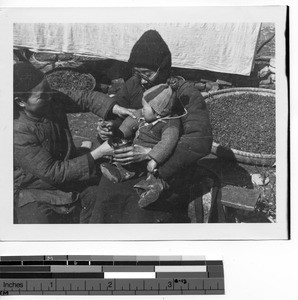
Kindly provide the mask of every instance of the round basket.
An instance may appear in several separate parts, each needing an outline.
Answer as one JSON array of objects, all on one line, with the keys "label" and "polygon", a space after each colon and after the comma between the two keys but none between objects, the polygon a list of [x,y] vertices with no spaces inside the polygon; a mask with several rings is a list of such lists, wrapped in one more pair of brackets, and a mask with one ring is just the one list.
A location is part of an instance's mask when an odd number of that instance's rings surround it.
[{"label": "round basket", "polygon": [[[222,157],[231,160],[235,160],[242,163],[269,166],[273,165],[276,159],[276,154],[263,154],[259,153],[247,152],[231,148],[223,147],[218,142],[213,142],[211,152],[219,157]],[[275,92],[274,90],[258,88],[229,88],[231,89],[226,89],[214,92],[208,93],[210,94],[204,96],[206,103],[220,98],[224,95],[225,97],[231,95],[239,95],[245,93],[255,94],[259,95],[268,96],[275,96]]]},{"label": "round basket", "polygon": [[[80,71],[75,68],[69,67],[58,67],[45,73],[46,76],[48,77],[56,73],[57,72],[71,72],[76,73],[80,76],[81,75],[86,76],[90,82],[90,87],[88,87],[88,90],[93,91],[96,85],[96,81],[94,77],[89,73],[85,73]],[[75,88],[73,89],[77,90],[80,88]]]}]

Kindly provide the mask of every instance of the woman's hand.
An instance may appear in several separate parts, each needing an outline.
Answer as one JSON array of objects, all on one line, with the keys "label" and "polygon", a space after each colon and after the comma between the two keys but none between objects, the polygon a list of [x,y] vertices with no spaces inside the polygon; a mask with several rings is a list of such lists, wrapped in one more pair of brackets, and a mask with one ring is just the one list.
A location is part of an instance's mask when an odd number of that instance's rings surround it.
[{"label": "woman's hand", "polygon": [[107,141],[106,141],[94,150],[90,152],[90,153],[94,160],[96,160],[103,157],[104,156],[113,155],[114,151],[112,147],[109,145]]},{"label": "woman's hand", "polygon": [[139,162],[150,159],[150,158],[148,154],[151,150],[151,148],[144,147],[139,145],[133,145],[135,146],[131,146],[114,150],[114,154],[113,161],[118,162],[123,165],[132,163]]},{"label": "woman's hand", "polygon": [[117,104],[115,104],[112,110],[113,114],[118,115],[118,116],[123,118],[127,116],[131,116],[132,118],[136,118],[136,116],[134,114],[135,110],[133,109],[129,109],[122,107]]}]

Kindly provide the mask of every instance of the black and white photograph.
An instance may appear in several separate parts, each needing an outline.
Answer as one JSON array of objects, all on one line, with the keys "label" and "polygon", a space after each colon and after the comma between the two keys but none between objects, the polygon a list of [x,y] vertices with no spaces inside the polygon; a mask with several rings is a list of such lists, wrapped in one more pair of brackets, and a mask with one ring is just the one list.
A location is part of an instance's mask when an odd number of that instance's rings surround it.
[{"label": "black and white photograph", "polygon": [[[200,237],[200,228],[221,228],[214,236],[218,237],[225,228],[237,228],[237,238],[245,238],[247,227],[250,235],[287,238],[287,106],[285,58],[286,8],[268,8],[266,16],[262,14],[262,7],[251,7],[246,18],[241,17],[245,13],[239,8],[219,8],[208,18],[197,18],[188,10],[184,17],[174,18],[175,10],[161,22],[165,9],[150,9],[158,14],[154,19],[150,13],[140,22],[131,8],[118,12],[117,16],[127,13],[134,17],[129,23],[126,17],[97,22],[90,10],[73,10],[73,15],[57,8],[57,19],[50,17],[56,14],[54,9],[48,11],[48,18],[35,17],[31,23],[25,13],[17,22],[18,10],[10,19],[9,46],[14,59],[6,65],[11,71],[9,94],[13,99],[12,141],[13,161],[13,193],[8,217],[16,231],[24,224],[37,231],[40,224],[57,229],[57,226],[88,224],[87,228],[120,228],[147,225],[157,231],[169,226],[196,228]],[[228,18],[221,13],[230,10],[239,11],[239,16]],[[75,20],[76,12],[81,17]]]}]

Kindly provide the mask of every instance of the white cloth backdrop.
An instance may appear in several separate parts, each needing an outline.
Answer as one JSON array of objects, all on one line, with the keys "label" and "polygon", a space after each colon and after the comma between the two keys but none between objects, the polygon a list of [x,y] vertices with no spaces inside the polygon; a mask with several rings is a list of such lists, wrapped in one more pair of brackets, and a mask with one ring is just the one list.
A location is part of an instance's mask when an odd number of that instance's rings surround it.
[{"label": "white cloth backdrop", "polygon": [[131,50],[134,44],[147,29],[156,29],[167,43],[172,54],[172,66],[177,67],[206,70],[243,75],[249,75],[253,64],[261,23],[145,23],[130,24],[126,23],[116,24],[72,23],[14,23],[14,47],[25,47],[35,51],[45,51],[62,52],[96,56],[103,59],[111,58],[127,62]]}]

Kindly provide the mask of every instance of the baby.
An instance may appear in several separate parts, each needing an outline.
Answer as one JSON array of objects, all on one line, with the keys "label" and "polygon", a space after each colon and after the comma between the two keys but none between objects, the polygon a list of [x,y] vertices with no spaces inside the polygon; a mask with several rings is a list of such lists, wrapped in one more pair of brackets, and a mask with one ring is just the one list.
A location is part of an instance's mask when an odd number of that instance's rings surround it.
[{"label": "baby", "polygon": [[[152,148],[148,155],[150,159],[147,165],[148,176],[146,180],[135,185],[135,188],[142,191],[139,202],[140,207],[145,207],[157,200],[160,194],[166,186],[166,183],[157,175],[158,171],[158,166],[164,163],[166,159],[170,156],[177,144],[179,138],[180,126],[180,122],[179,117],[173,115],[172,110],[176,94],[172,87],[166,84],[160,84],[144,92],[142,103],[143,108],[135,112],[136,119],[129,117],[125,119],[119,128],[116,137],[111,138],[108,142],[112,147],[118,147],[123,144],[127,146],[127,141],[135,135],[132,144]],[[146,170],[146,166],[142,163],[133,163],[124,167],[118,163],[114,162],[112,164],[106,163],[101,163],[101,168],[102,174],[115,183],[124,181],[134,177],[143,175]]]}]

